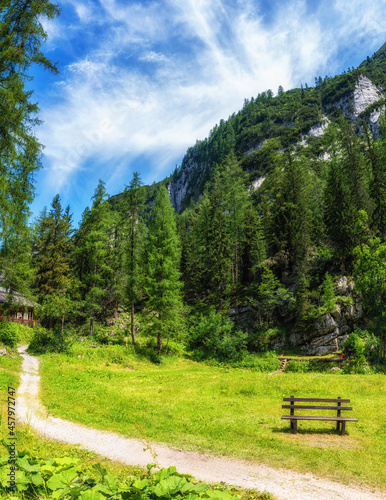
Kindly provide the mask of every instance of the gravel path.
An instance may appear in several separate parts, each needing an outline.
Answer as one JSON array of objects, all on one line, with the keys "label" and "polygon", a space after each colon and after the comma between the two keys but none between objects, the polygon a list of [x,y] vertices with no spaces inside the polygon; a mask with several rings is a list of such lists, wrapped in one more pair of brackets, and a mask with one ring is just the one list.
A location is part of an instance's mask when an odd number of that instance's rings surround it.
[{"label": "gravel path", "polygon": [[[245,488],[251,488],[272,493],[281,500],[386,500],[386,494],[352,485],[345,485],[309,474],[301,474],[283,469],[279,470],[266,466],[243,461],[205,455],[194,452],[187,452],[156,444],[154,446],[160,467],[176,466],[179,473],[188,473],[205,482],[223,482]],[[25,352],[27,346],[20,346],[19,351],[23,357],[21,380],[17,395],[17,414],[19,421],[30,424],[40,434],[52,439],[83,447],[107,458],[127,464],[144,466],[154,461],[149,451],[144,452],[144,444],[139,440],[126,438],[114,433],[96,430],[58,418],[50,416],[39,401],[39,360]]]}]

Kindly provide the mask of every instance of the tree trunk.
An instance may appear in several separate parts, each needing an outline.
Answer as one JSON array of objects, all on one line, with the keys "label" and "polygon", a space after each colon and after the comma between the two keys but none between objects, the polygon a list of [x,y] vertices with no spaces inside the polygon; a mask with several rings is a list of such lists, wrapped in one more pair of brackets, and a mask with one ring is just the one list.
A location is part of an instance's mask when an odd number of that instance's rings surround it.
[{"label": "tree trunk", "polygon": [[136,342],[135,334],[134,319],[134,302],[132,299],[131,304],[131,331],[132,341],[134,345]]},{"label": "tree trunk", "polygon": [[89,335],[91,339],[92,338],[93,330],[93,318],[91,318],[90,321],[90,331]]},{"label": "tree trunk", "polygon": [[[157,333],[157,352],[158,356],[160,355],[162,347],[162,334],[160,328]],[[161,317],[159,314],[159,319],[160,321]]]}]

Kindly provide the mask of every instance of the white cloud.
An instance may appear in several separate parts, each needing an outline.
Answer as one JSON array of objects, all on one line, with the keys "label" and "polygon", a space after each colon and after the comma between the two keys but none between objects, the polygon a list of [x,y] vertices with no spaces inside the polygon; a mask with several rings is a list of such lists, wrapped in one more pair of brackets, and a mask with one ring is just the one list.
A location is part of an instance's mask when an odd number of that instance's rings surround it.
[{"label": "white cloud", "polygon": [[[216,0],[166,0],[145,5],[119,3],[115,0],[101,0],[109,28],[104,34],[102,43],[95,39],[95,46],[86,57],[69,65],[66,77],[58,87],[58,103],[46,108],[42,105],[42,114],[45,124],[39,131],[41,141],[45,144],[49,178],[55,186],[68,186],[79,172],[94,176],[96,186],[98,176],[106,177],[106,170],[94,172],[89,165],[91,161],[94,170],[104,164],[109,166],[111,183],[122,183],[125,168],[139,156],[146,154],[154,179],[169,174],[177,160],[195,140],[205,137],[214,124],[242,106],[243,100],[269,88],[275,92],[280,84],[286,89],[306,81],[312,82],[314,76],[325,73],[328,60],[338,64],[336,57],[339,47],[348,46],[359,31],[378,40],[383,36],[379,22],[384,2],[369,1],[369,7],[358,20],[359,0],[342,0],[335,2],[334,25],[330,28],[332,11],[331,2],[327,2],[331,12],[326,12],[323,1],[317,11],[309,13],[303,0],[287,1],[275,12],[269,25],[265,24],[259,3],[251,0],[229,4]],[[90,2],[69,1],[76,6],[79,19],[90,24]],[[179,43],[170,47],[170,36]],[[342,20],[345,24],[337,31]],[[378,38],[372,33],[375,28]],[[165,50],[159,48],[163,43]]]}]

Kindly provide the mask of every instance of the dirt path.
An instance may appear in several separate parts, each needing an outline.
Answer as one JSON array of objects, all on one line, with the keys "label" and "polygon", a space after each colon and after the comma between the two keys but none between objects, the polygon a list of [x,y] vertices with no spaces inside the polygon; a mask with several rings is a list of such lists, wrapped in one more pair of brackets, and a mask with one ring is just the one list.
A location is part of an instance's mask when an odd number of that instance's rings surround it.
[{"label": "dirt path", "polygon": [[[283,469],[279,470],[266,466],[243,461],[205,455],[193,452],[186,452],[155,444],[157,459],[161,467],[176,466],[179,473],[188,473],[205,482],[223,482],[245,488],[254,488],[260,491],[268,491],[281,500],[386,500],[386,495],[356,486],[348,486],[332,481],[319,478],[311,474],[300,474]],[[126,438],[114,433],[96,430],[58,418],[50,416],[39,401],[39,360],[25,352],[26,346],[20,346],[19,351],[23,357],[21,380],[17,395],[17,418],[24,423],[28,423],[39,433],[49,438],[75,445],[79,445],[102,456],[130,465],[138,465],[143,466],[154,461],[149,451],[143,452],[144,444],[138,440]]]}]

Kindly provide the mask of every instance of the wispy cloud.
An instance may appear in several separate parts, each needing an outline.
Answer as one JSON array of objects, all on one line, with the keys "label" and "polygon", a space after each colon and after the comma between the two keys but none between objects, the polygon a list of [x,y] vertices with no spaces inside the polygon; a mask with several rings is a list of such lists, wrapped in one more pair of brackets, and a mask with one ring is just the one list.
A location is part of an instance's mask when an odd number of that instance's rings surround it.
[{"label": "wispy cloud", "polygon": [[56,102],[48,104],[41,102],[43,125],[38,132],[41,140],[46,146],[45,185],[63,189],[85,178],[95,186],[99,176],[109,181],[111,191],[118,190],[129,178],[138,158],[146,157],[148,171],[143,173],[143,178],[155,180],[169,173],[188,147],[198,139],[205,137],[214,124],[242,106],[243,100],[269,88],[275,91],[281,84],[287,89],[306,81],[312,82],[314,76],[338,70],[342,65],[340,49],[348,47],[359,33],[376,44],[382,43],[385,3],[374,0],[341,0],[321,2],[313,11],[305,0],[288,0],[271,7],[268,23],[265,2],[248,0],[232,2],[216,0],[166,0],[141,4],[115,0],[85,1],[65,0],[75,8],[77,20],[64,18],[52,26],[51,35],[59,37],[65,30],[65,23],[72,23],[77,27],[63,44],[68,44],[70,53],[82,40],[82,27],[96,25],[93,43],[81,55],[68,62],[64,75],[54,90],[57,96]]}]

